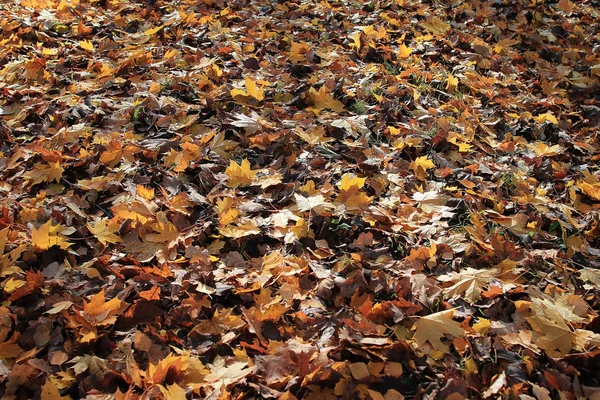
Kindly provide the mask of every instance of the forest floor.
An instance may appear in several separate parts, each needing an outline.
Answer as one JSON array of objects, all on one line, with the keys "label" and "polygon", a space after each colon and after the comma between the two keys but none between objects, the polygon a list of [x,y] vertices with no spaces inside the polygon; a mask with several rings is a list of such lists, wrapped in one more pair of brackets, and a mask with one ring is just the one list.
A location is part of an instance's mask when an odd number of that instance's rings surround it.
[{"label": "forest floor", "polygon": [[0,394],[3,399],[249,399],[256,398],[309,399],[600,399],[600,4],[596,1],[361,1],[233,1],[7,0],[0,4]]}]

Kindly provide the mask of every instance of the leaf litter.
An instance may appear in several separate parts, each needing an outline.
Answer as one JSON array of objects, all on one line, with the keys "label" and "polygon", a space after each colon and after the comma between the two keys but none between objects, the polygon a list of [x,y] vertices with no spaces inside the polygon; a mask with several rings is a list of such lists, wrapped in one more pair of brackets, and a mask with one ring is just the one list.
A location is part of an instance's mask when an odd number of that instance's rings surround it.
[{"label": "leaf litter", "polygon": [[600,68],[599,16],[594,1],[433,2],[423,1],[195,1],[13,0],[0,4],[0,194],[0,392],[5,399],[280,398],[402,399],[407,398],[600,398],[600,322],[599,316],[600,248],[599,90]]}]

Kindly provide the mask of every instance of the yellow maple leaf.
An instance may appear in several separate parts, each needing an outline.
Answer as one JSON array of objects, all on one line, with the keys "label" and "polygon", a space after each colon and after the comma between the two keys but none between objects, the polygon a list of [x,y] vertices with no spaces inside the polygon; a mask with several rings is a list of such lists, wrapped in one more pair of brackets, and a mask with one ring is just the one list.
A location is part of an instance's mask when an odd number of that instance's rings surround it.
[{"label": "yellow maple leaf", "polygon": [[407,58],[412,54],[413,50],[411,47],[407,46],[403,43],[404,44],[401,44],[398,52],[398,56],[403,59],[406,58]]},{"label": "yellow maple leaf", "polygon": [[84,41],[79,41],[78,43],[80,47],[89,52],[93,52],[94,50],[94,45],[91,41],[83,40]]},{"label": "yellow maple leaf", "polygon": [[229,237],[238,238],[246,236],[260,234],[260,229],[256,221],[252,220],[247,221],[236,225],[232,225],[232,224],[219,228],[219,232],[224,236]]},{"label": "yellow maple leaf", "polygon": [[147,201],[149,201],[153,199],[155,195],[155,191],[154,188],[143,186],[145,185],[137,185],[136,188],[136,193],[142,198]]},{"label": "yellow maple leaf", "polygon": [[84,302],[83,310],[85,315],[92,317],[98,321],[105,321],[109,316],[117,314],[121,311],[122,302],[117,296],[107,302],[105,296],[105,292],[102,288],[101,291],[95,295],[90,296],[90,302]]},{"label": "yellow maple leaf", "polygon": [[577,186],[585,193],[592,198],[596,200],[600,200],[600,185],[598,184],[594,184],[594,185],[584,182],[580,182]]},{"label": "yellow maple leaf", "polygon": [[411,163],[411,167],[415,173],[417,178],[420,180],[425,180],[427,177],[427,170],[435,167],[435,165],[427,156],[417,157],[417,159]]},{"label": "yellow maple leaf", "polygon": [[459,81],[457,80],[459,79],[450,74],[447,76],[446,83],[447,81],[446,88],[447,90],[451,92],[455,90],[458,86]]},{"label": "yellow maple leaf", "polygon": [[542,124],[547,121],[555,125],[558,125],[558,121],[556,117],[550,113],[544,113],[534,117],[534,119],[537,123]]},{"label": "yellow maple leaf", "polygon": [[228,187],[232,188],[236,188],[242,186],[247,186],[251,184],[258,170],[251,170],[251,166],[248,160],[244,158],[239,165],[235,161],[231,160],[230,163],[225,172],[229,179],[227,185]]},{"label": "yellow maple leaf", "polygon": [[334,98],[327,88],[323,84],[318,91],[312,87],[310,88],[308,93],[309,97],[313,104],[314,108],[317,112],[324,109],[328,109],[336,112],[340,112],[344,110],[344,104]]},{"label": "yellow maple leaf", "polygon": [[427,341],[431,344],[435,350],[447,352],[449,351],[449,347],[441,342],[441,337],[447,334],[455,337],[459,337],[463,335],[465,331],[460,325],[460,324],[452,319],[455,309],[450,309],[425,316],[420,318],[416,324],[415,333],[413,338],[418,346],[423,346]]},{"label": "yellow maple leaf", "polygon": [[366,178],[360,178],[355,175],[351,174],[345,174],[342,178],[342,179],[339,186],[341,190],[347,191],[353,189],[351,188],[355,187],[358,189],[362,188],[366,182]]},{"label": "yellow maple leaf", "polygon": [[434,34],[445,34],[451,27],[450,25],[439,18],[435,17],[433,17],[429,22],[423,23],[420,25],[424,28]]},{"label": "yellow maple leaf", "polygon": [[360,178],[352,174],[345,174],[342,179],[339,185],[340,189],[340,193],[336,199],[337,202],[345,205],[347,211],[357,211],[370,204],[372,197],[367,196],[365,193],[359,190],[365,185],[366,178]]},{"label": "yellow maple leaf", "polygon": [[370,25],[363,28],[363,31],[367,36],[372,37],[378,40],[385,38],[387,34],[387,33],[386,29],[382,26],[376,28],[372,25]]},{"label": "yellow maple leaf", "polygon": [[164,162],[165,165],[174,166],[172,171],[178,172],[182,172],[186,170],[190,165],[194,161],[200,158],[202,154],[202,148],[195,144],[188,142],[181,143],[182,151],[180,152],[173,149],[170,150],[169,154],[165,157]]},{"label": "yellow maple leaf", "polygon": [[119,236],[115,234],[120,228],[120,224],[118,220],[114,219],[107,221],[102,219],[93,224],[88,223],[86,226],[88,229],[98,240],[101,243],[105,246],[109,243],[117,243],[122,241]]},{"label": "yellow maple leaf", "polygon": [[72,245],[66,240],[64,236],[60,235],[61,228],[60,224],[56,225],[52,225],[52,221],[48,220],[47,222],[38,229],[32,228],[32,241],[35,247],[41,250],[46,250],[55,245],[56,245],[63,249],[66,249]]},{"label": "yellow maple leaf", "polygon": [[146,30],[144,33],[145,35],[150,36],[151,36],[157,33],[162,29],[164,28],[164,25],[160,25],[160,26]]},{"label": "yellow maple leaf", "polygon": [[50,182],[54,181],[59,182],[62,176],[64,169],[60,163],[61,162],[51,162],[47,164],[40,163],[36,163],[33,170],[29,171],[24,174],[25,179],[31,180],[33,184],[37,184],[43,182]]},{"label": "yellow maple leaf", "polygon": [[245,81],[245,91],[240,89],[232,89],[230,92],[231,96],[235,98],[237,97],[248,98],[248,97],[253,98],[258,101],[262,101],[265,97],[264,93],[264,89],[258,87],[257,83],[252,80],[249,76],[246,76]]},{"label": "yellow maple leaf", "polygon": [[306,52],[310,50],[310,46],[304,43],[292,42],[290,49],[290,54],[289,58],[291,62],[296,63],[296,64],[307,60],[305,56]]},{"label": "yellow maple leaf", "polygon": [[187,395],[185,389],[184,389],[176,383],[165,386],[159,384],[159,387],[166,400],[178,400],[186,398]]},{"label": "yellow maple leaf", "polygon": [[100,154],[99,161],[103,164],[105,164],[111,167],[115,166],[122,158],[123,152],[122,143],[118,141],[112,141],[106,146],[106,150]]},{"label": "yellow maple leaf", "polygon": [[551,156],[557,155],[563,152],[562,146],[558,145],[548,146],[545,142],[538,141],[534,144],[529,144],[528,147],[535,152],[538,157]]},{"label": "yellow maple leaf", "polygon": [[40,400],[58,400],[67,399],[71,396],[61,396],[59,392],[58,388],[54,382],[49,378],[47,378],[45,384],[41,387],[40,396]]},{"label": "yellow maple leaf", "polygon": [[226,197],[221,199],[217,199],[217,209],[219,213],[219,222],[221,226],[225,226],[231,224],[236,220],[239,215],[239,211],[233,207],[234,201],[232,197]]},{"label": "yellow maple leaf", "polygon": [[179,232],[174,224],[171,223],[163,212],[157,213],[157,222],[151,225],[156,233],[146,235],[146,240],[150,242],[157,243],[161,243],[170,242],[176,240],[179,236]]},{"label": "yellow maple leaf", "polygon": [[175,371],[184,371],[191,365],[191,358],[185,353],[182,355],[177,355],[172,353],[160,361],[156,365],[152,364],[149,365],[145,375],[148,382],[156,384],[162,384],[171,368]]}]

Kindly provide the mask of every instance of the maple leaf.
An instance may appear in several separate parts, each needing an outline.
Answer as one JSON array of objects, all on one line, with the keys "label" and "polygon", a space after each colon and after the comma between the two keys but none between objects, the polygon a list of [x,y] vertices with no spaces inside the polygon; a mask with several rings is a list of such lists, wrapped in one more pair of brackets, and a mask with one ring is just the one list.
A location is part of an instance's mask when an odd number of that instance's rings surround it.
[{"label": "maple leaf", "polygon": [[534,144],[529,144],[528,147],[533,150],[538,157],[545,157],[557,155],[563,152],[562,146],[558,145],[549,146],[543,142],[538,141]]},{"label": "maple leaf", "polygon": [[452,282],[455,284],[450,287],[444,289],[444,293],[455,298],[460,295],[464,295],[466,300],[471,304],[475,304],[481,297],[482,290],[488,285],[490,279],[498,274],[498,270],[494,269],[485,269],[479,270],[469,267],[462,271],[444,276],[437,277],[437,279],[443,282]]},{"label": "maple leaf", "polygon": [[40,250],[46,250],[55,245],[63,249],[68,249],[71,245],[61,233],[66,231],[62,229],[61,224],[53,225],[51,220],[49,220],[38,229],[32,228],[32,242],[35,247]]},{"label": "maple leaf", "polygon": [[591,198],[596,200],[600,200],[600,184],[590,184],[586,182],[580,182],[577,186],[586,194]]},{"label": "maple leaf", "polygon": [[295,133],[304,140],[308,143],[314,145],[327,143],[332,141],[335,139],[331,138],[325,137],[325,131],[323,127],[319,126],[318,127],[305,131],[300,127],[296,127]]},{"label": "maple leaf", "polygon": [[292,42],[290,48],[290,52],[289,59],[294,63],[299,63],[305,61],[307,61],[306,54],[311,49],[309,45],[305,43]]},{"label": "maple leaf", "polygon": [[71,396],[61,396],[58,389],[56,385],[51,378],[47,378],[45,384],[41,387],[40,398],[42,400],[58,400],[69,399]]},{"label": "maple leaf", "polygon": [[110,243],[117,243],[122,242],[121,238],[115,234],[120,228],[121,224],[117,220],[113,219],[109,220],[100,219],[93,225],[89,223],[86,225],[89,231],[97,238],[100,243],[105,246]]},{"label": "maple leaf", "polygon": [[166,400],[178,400],[187,398],[186,390],[180,386],[175,383],[173,384],[164,386],[160,384],[160,390],[165,397]]},{"label": "maple leaf", "polygon": [[83,40],[84,41],[79,41],[78,43],[80,47],[89,52],[93,52],[94,50],[94,45],[91,41]]},{"label": "maple leaf", "polygon": [[257,83],[248,76],[246,76],[245,81],[245,90],[236,89],[232,89],[230,92],[231,96],[235,99],[236,97],[241,98],[251,98],[261,102],[265,98],[264,89],[258,87]]},{"label": "maple leaf", "polygon": [[403,43],[402,43],[399,48],[398,54],[400,58],[407,58],[412,54],[413,50],[411,47],[407,46]]},{"label": "maple leaf", "polygon": [[308,198],[296,193],[294,194],[297,205],[298,210],[303,211],[311,211],[313,210],[318,213],[336,207],[332,204],[327,202],[323,196],[319,194],[320,195],[310,196]]},{"label": "maple leaf", "polygon": [[456,337],[461,337],[465,332],[458,322],[452,320],[455,310],[451,309],[424,316],[419,319],[415,326],[415,333],[413,338],[417,344],[417,345],[422,346],[428,341],[436,350],[441,351],[448,352],[449,350],[448,346],[442,343],[440,338],[446,334]]},{"label": "maple leaf", "polygon": [[430,21],[425,23],[421,23],[422,28],[423,27],[434,34],[445,34],[451,27],[450,25],[439,18],[435,17],[434,17],[430,19]]},{"label": "maple leaf", "polygon": [[538,336],[534,340],[537,345],[551,354],[555,354],[557,350],[562,355],[570,353],[573,343],[573,333],[566,323],[562,319],[558,320],[550,320],[542,316],[536,316],[527,317],[526,319],[537,333],[538,331]]},{"label": "maple leaf", "polygon": [[111,167],[115,166],[121,159],[123,155],[123,147],[121,142],[117,141],[112,141],[106,146],[106,150],[100,154],[99,162],[107,165]]},{"label": "maple leaf", "polygon": [[360,178],[352,174],[344,174],[339,185],[340,189],[340,193],[336,199],[336,202],[343,203],[347,210],[352,211],[360,210],[362,208],[366,206],[371,202],[372,198],[359,190],[365,185],[366,178]]},{"label": "maple leaf", "polygon": [[256,170],[251,170],[250,162],[246,159],[243,159],[239,165],[235,161],[231,160],[230,163],[225,172],[229,179],[226,185],[231,188],[243,187],[251,184],[255,176],[259,172]]},{"label": "maple leaf", "polygon": [[157,214],[155,223],[151,225],[152,229],[157,233],[147,234],[145,238],[148,242],[158,243],[169,243],[176,240],[179,236],[179,232],[175,225],[174,225],[169,221],[164,213],[161,212]]},{"label": "maple leaf", "polygon": [[329,91],[326,86],[322,85],[318,91],[311,87],[308,93],[309,97],[313,104],[313,108],[317,113],[324,109],[329,109],[335,112],[340,112],[344,110],[344,104],[335,99]]},{"label": "maple leaf", "polygon": [[234,361],[228,363],[224,358],[217,356],[213,362],[209,367],[211,371],[205,378],[206,382],[211,383],[221,381],[225,386],[244,377],[252,372],[255,368],[248,368],[248,362]]},{"label": "maple leaf", "polygon": [[120,313],[123,302],[116,297],[106,302],[104,288],[98,293],[90,297],[90,301],[84,304],[83,311],[85,315],[91,316],[96,323],[100,323],[107,324],[114,323],[114,318],[108,318]]},{"label": "maple leaf", "polygon": [[180,374],[186,370],[191,364],[191,359],[186,353],[179,355],[172,353],[160,360],[157,364],[150,364],[146,372],[146,380],[151,383],[156,384],[162,384],[167,376],[167,375],[171,370],[177,374]]},{"label": "maple leaf", "polygon": [[51,181],[59,182],[62,176],[64,169],[59,162],[51,162],[47,164],[40,163],[36,163],[33,170],[29,171],[24,174],[25,179],[32,181],[33,184],[37,184],[43,182],[53,182]]},{"label": "maple leaf", "polygon": [[26,249],[26,247],[24,244],[20,244],[10,251],[6,252],[6,246],[9,239],[9,227],[0,230],[0,277],[4,277],[11,274],[16,273],[22,273],[22,270],[18,267],[14,265],[21,255]]},{"label": "maple leaf", "polygon": [[247,220],[247,221],[234,225],[232,224],[219,228],[219,232],[223,235],[229,237],[237,238],[251,235],[255,235],[260,233],[260,229],[256,221],[252,220]]}]

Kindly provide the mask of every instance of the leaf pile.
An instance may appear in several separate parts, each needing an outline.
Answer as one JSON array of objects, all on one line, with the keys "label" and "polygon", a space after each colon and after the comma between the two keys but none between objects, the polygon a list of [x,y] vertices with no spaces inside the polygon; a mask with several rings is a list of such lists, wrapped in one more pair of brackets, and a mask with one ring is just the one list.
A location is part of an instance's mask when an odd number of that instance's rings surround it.
[{"label": "leaf pile", "polygon": [[600,28],[597,1],[321,1],[13,0],[0,3],[0,195],[0,393],[4,399],[273,398],[293,399],[512,398],[531,399],[600,398],[600,320],[598,316],[600,287]]}]

